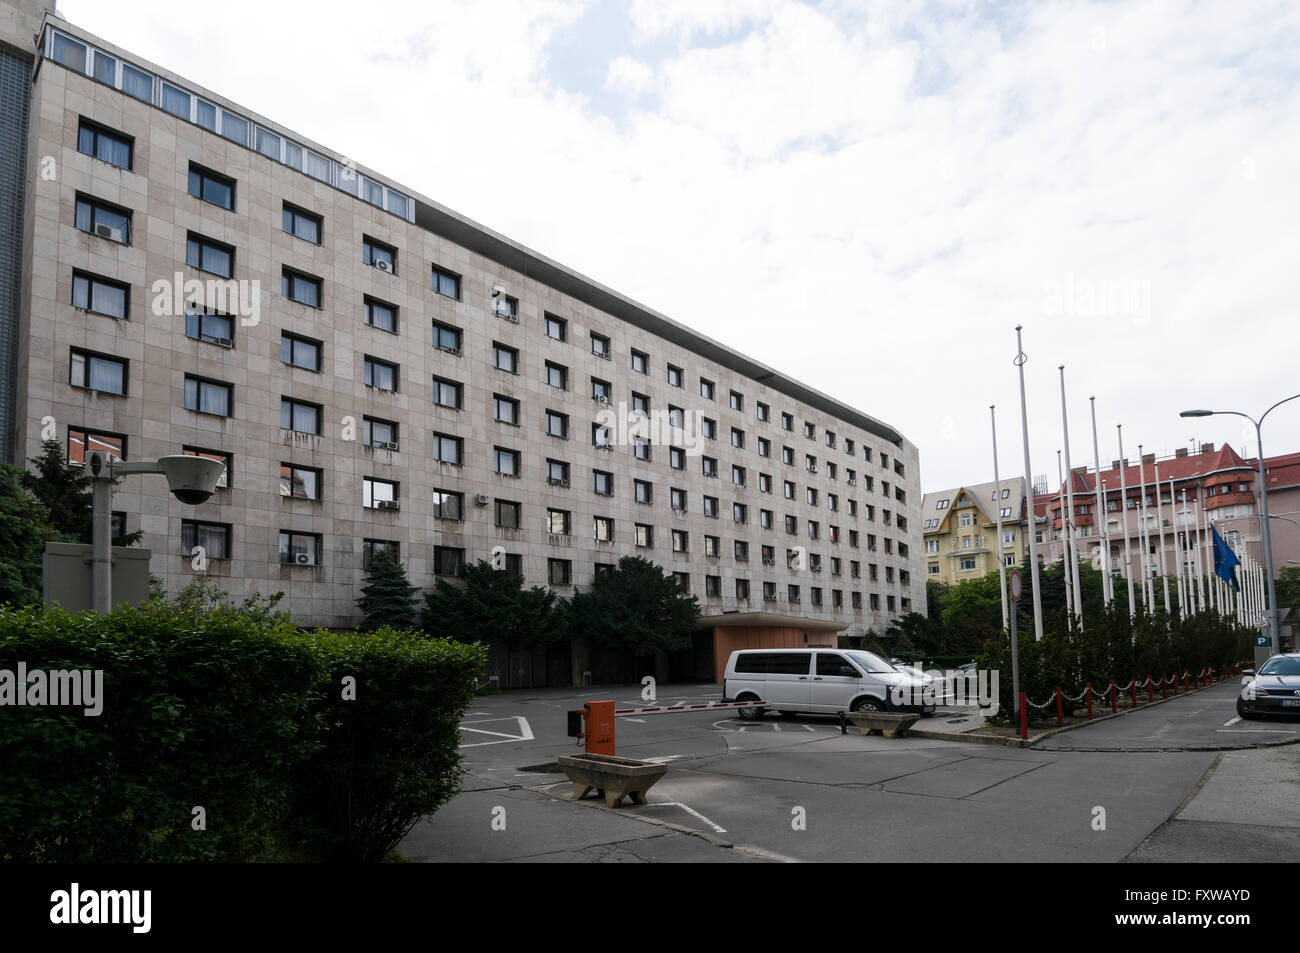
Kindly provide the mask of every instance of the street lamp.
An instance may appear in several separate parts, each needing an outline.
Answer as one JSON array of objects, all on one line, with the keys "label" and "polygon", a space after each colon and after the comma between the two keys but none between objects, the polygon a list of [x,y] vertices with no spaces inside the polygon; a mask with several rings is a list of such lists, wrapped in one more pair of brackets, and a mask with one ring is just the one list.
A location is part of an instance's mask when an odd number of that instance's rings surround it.
[{"label": "street lamp", "polygon": [[112,488],[118,477],[137,474],[161,474],[167,479],[170,491],[183,503],[197,505],[205,501],[212,495],[225,469],[224,463],[194,455],[168,455],[156,461],[125,462],[108,453],[96,452],[89,456],[88,464],[92,479],[92,546],[93,560],[92,583],[92,608],[97,613],[108,613],[112,607],[111,540]]},{"label": "street lamp", "polygon": [[1235,411],[1187,410],[1180,413],[1180,417],[1203,417],[1219,414],[1242,416],[1254,424],[1257,435],[1258,466],[1260,479],[1261,511],[1260,515],[1268,590],[1268,614],[1272,654],[1280,652],[1279,631],[1267,496],[1267,485],[1262,438],[1262,422],[1272,410],[1284,403],[1299,398],[1298,394],[1279,401],[1270,407],[1256,420],[1247,414]]}]

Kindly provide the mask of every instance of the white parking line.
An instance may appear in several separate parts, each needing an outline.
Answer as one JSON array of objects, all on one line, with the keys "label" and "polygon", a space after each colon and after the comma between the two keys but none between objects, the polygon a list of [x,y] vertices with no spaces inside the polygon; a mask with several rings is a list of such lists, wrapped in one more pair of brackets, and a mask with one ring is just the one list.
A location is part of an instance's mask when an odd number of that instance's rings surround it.
[{"label": "white parking line", "polygon": [[1272,733],[1293,734],[1292,731],[1281,729],[1237,729],[1233,731],[1229,731],[1225,729],[1217,729],[1216,731],[1222,733]]},{"label": "white parking line", "polygon": [[644,805],[647,807],[668,806],[673,806],[678,807],[705,823],[717,833],[726,833],[725,829],[690,807],[680,802],[656,802],[656,803]]},{"label": "white parking line", "polygon": [[1242,720],[1238,715],[1238,717],[1234,717],[1230,720],[1224,723],[1224,727],[1228,727]]},{"label": "white parking line", "polygon": [[622,720],[628,722],[640,723],[644,724],[646,720],[639,718],[623,717]]},{"label": "white parking line", "polygon": [[[534,740],[534,735],[526,718],[522,716],[510,716],[494,719],[479,719],[472,722],[463,722],[460,727],[462,732],[471,732],[495,737],[501,740],[459,744],[459,748],[498,744],[513,741],[517,742]],[[497,721],[512,721],[516,722],[518,732],[513,734],[474,727],[470,726]]]}]

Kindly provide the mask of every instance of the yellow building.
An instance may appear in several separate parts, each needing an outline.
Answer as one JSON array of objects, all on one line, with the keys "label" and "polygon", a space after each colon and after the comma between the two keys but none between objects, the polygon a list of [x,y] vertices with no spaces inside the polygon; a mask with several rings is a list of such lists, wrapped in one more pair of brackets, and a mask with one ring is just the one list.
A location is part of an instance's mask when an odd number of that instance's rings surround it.
[{"label": "yellow building", "polygon": [[[1024,478],[1009,478],[999,484],[987,483],[924,494],[921,516],[927,580],[951,584],[997,571],[999,553],[1007,566],[1019,565],[1024,551]],[[1002,537],[999,542],[997,522],[1000,513],[1002,524]]]}]

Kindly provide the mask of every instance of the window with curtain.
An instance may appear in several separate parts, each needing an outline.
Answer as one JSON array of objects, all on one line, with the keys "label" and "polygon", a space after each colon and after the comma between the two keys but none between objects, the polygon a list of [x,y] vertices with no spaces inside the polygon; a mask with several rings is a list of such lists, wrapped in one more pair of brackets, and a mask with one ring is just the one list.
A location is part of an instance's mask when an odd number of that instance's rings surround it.
[{"label": "window with curtain", "polygon": [[123,62],[121,86],[122,91],[136,98],[149,103],[153,103],[153,76]]}]

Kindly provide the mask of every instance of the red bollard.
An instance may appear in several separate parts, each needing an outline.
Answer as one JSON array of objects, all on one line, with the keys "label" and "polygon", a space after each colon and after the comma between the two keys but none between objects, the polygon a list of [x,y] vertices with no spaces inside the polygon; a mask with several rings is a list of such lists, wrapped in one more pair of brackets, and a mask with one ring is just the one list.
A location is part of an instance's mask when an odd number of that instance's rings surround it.
[{"label": "red bollard", "polygon": [[1022,740],[1027,740],[1028,735],[1027,730],[1027,713],[1026,696],[1025,692],[1019,692],[1020,723],[1020,736]]},{"label": "red bollard", "polygon": [[1109,685],[1109,694],[1112,711],[1112,713],[1117,713],[1117,700],[1116,683],[1112,678]]},{"label": "red bollard", "polygon": [[1063,702],[1061,689],[1058,685],[1055,689],[1056,704],[1058,723],[1058,727],[1064,726],[1063,709]]},{"label": "red bollard", "polygon": [[1091,683],[1090,682],[1085,685],[1085,694],[1087,710],[1087,719],[1092,721],[1093,715],[1093,703]]},{"label": "red bollard", "polygon": [[1131,683],[1131,696],[1132,708],[1137,708],[1137,685],[1136,676],[1133,676]]},{"label": "red bollard", "polygon": [[1153,681],[1150,675],[1148,675],[1147,682],[1148,704],[1153,703]]}]

